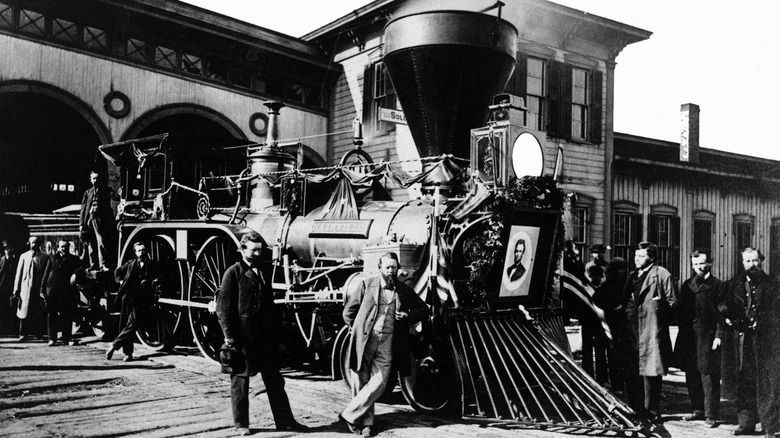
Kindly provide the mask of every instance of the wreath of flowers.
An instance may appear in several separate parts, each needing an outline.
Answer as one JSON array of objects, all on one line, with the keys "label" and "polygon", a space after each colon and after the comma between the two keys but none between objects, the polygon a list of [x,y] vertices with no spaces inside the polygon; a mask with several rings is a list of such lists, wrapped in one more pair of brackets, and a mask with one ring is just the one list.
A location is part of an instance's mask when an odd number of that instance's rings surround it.
[{"label": "wreath of flowers", "polygon": [[[491,203],[486,207],[491,213],[488,222],[488,226],[481,235],[477,236],[477,249],[474,254],[468,286],[474,306],[487,307],[488,286],[491,282],[490,277],[502,248],[501,238],[504,228],[506,214],[514,208],[532,208],[559,211],[563,211],[565,198],[563,191],[558,188],[555,180],[548,175],[538,177],[525,177],[514,179],[508,183],[506,187],[494,189],[494,195]],[[564,236],[563,223],[559,222],[557,236],[553,246],[554,256],[554,263],[558,262],[564,247]],[[551,285],[552,275],[546,284]]]}]

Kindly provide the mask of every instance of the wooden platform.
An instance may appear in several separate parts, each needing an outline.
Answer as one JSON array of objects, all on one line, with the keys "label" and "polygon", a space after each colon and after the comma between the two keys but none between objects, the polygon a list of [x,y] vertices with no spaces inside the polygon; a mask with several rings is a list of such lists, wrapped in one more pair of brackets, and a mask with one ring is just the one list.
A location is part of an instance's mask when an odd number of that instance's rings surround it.
[{"label": "wooden platform", "polygon": [[[227,376],[220,374],[217,365],[199,356],[196,351],[180,349],[172,353],[156,353],[137,347],[137,361],[125,363],[118,351],[112,361],[105,361],[104,350],[108,344],[92,339],[85,339],[83,345],[47,347],[46,341],[17,342],[14,338],[0,338],[0,437],[104,437],[111,436],[176,437],[183,436],[226,437],[234,435],[230,412]],[[571,433],[525,429],[509,430],[466,423],[417,413],[406,404],[397,390],[390,402],[377,405],[377,424],[381,437],[572,437]],[[293,410],[298,420],[312,427],[311,437],[345,436],[349,431],[336,418],[349,399],[345,384],[314,373],[285,369],[284,373]],[[689,410],[683,375],[676,372],[665,379],[662,407],[666,419],[656,436],[726,438],[736,426],[729,423],[710,430],[701,422],[684,422],[679,419]],[[251,380],[253,395],[250,402],[251,428],[255,436],[278,437],[294,435],[275,431],[260,377]],[[723,410],[727,420],[734,420],[733,407],[724,402]]]}]

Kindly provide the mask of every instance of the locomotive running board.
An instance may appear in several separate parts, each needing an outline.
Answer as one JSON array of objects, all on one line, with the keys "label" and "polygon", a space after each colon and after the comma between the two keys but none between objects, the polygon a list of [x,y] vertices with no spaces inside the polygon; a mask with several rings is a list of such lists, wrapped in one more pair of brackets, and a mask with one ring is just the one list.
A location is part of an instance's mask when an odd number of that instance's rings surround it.
[{"label": "locomotive running board", "polygon": [[450,320],[449,337],[457,365],[462,391],[462,417],[467,420],[485,422],[489,425],[510,428],[536,428],[571,433],[580,433],[591,430],[624,432],[629,431],[640,432],[648,430],[635,419],[636,413],[622,401],[600,386],[572,360],[570,356],[548,332],[551,325],[544,326],[526,316],[524,311],[502,311],[488,313],[454,314]]}]

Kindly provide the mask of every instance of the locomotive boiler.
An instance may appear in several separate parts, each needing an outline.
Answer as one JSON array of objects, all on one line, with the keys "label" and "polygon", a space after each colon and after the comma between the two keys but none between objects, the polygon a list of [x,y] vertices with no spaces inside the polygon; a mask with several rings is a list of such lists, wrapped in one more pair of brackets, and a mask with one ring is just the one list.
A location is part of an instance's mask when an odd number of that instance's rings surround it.
[{"label": "locomotive boiler", "polygon": [[[277,122],[282,105],[268,102],[269,134],[264,144],[215,148],[178,147],[176,140],[163,135],[102,146],[99,151],[122,168],[118,262],[131,258],[133,242],[143,241],[166,270],[150,318],[139,331],[140,341],[155,350],[173,346],[189,324],[196,345],[206,357],[214,359],[224,340],[215,315],[215,302],[223,272],[236,261],[240,235],[252,229],[261,234],[268,245],[276,304],[285,308],[288,352],[315,355],[327,363],[336,379],[345,372],[345,346],[349,332],[340,315],[355,278],[375,272],[379,256],[391,250],[399,254],[406,281],[430,304],[432,317],[419,328],[412,376],[400,380],[405,397],[416,409],[427,412],[450,411],[467,418],[508,426],[534,426],[616,430],[639,428],[630,409],[587,376],[571,359],[559,309],[549,307],[549,286],[555,266],[561,212],[527,202],[513,203],[502,193],[514,177],[523,177],[524,150],[531,156],[540,154],[539,143],[523,146],[506,133],[517,128],[502,112],[523,110],[516,97],[500,95],[514,68],[518,31],[502,18],[476,12],[427,10],[411,5],[398,9],[385,28],[384,62],[400,101],[420,157],[418,172],[405,173],[398,163],[374,163],[363,149],[359,123],[355,124],[355,147],[334,167],[304,170],[294,144],[282,141]],[[390,200],[383,185],[421,186],[421,198],[410,200]],[[535,188],[554,198],[556,189],[549,178],[536,180]],[[312,200],[327,187],[328,197],[322,206]],[[240,160],[224,156],[227,150],[243,154]],[[199,184],[187,184],[196,176]]]}]

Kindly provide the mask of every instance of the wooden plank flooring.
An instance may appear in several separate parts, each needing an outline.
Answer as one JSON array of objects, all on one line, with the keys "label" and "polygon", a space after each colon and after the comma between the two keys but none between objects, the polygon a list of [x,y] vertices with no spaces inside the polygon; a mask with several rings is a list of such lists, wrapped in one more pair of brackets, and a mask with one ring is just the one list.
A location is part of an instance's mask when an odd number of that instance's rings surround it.
[{"label": "wooden plank flooring", "polygon": [[[180,349],[170,355],[137,348],[138,359],[125,364],[119,351],[111,362],[104,359],[105,343],[89,338],[81,345],[48,347],[45,341],[16,342],[13,338],[0,338],[0,437],[229,437],[234,435],[229,404],[228,377],[219,373],[218,367],[191,350]],[[499,437],[571,437],[564,431],[544,431],[532,428],[508,430],[418,414],[405,403],[397,390],[389,403],[377,404],[376,415],[381,437],[461,437],[476,438]],[[296,418],[311,427],[310,437],[349,436],[344,425],[337,422],[337,415],[349,399],[345,383],[303,371],[285,369],[286,386]],[[665,378],[663,407],[667,420],[659,430],[658,436],[726,438],[736,426],[727,424],[714,429],[706,429],[702,422],[684,422],[679,419],[689,408],[682,374],[676,373]],[[252,378],[252,397],[250,401],[251,427],[254,435],[266,437],[287,437],[295,434],[275,430],[262,383],[262,378]],[[733,420],[733,409],[726,403],[723,409],[727,420]],[[596,433],[579,433],[590,437]]]}]

